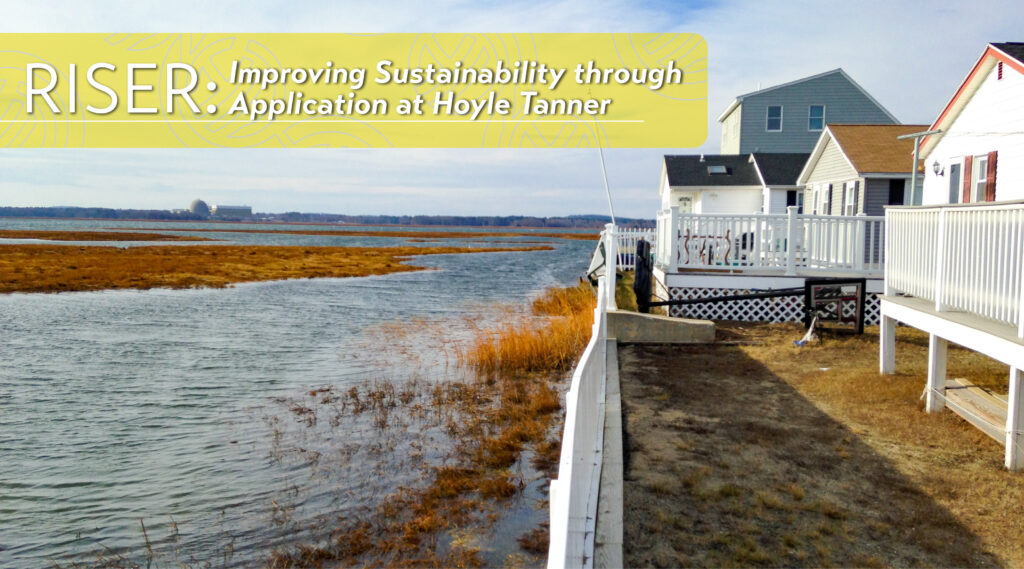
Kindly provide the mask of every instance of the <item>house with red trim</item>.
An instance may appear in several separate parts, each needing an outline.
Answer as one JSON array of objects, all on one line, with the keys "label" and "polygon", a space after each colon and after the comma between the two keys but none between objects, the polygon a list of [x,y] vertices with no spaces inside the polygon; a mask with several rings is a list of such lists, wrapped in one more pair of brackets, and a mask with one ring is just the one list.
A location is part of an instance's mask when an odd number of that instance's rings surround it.
[{"label": "house with red trim", "polygon": [[[897,206],[886,208],[885,227],[886,236],[884,294],[880,298],[880,372],[895,373],[896,363],[895,327],[897,322],[929,333],[928,374],[923,395],[927,412],[938,412],[947,408],[1004,445],[1004,465],[1011,470],[1024,471],[1024,213],[1024,42],[990,43],[929,130],[939,131],[924,138],[921,148],[925,174],[922,207]],[[970,377],[947,377],[948,345],[952,343],[983,354],[1009,367],[1006,388],[976,386]]]},{"label": "house with red trim", "polygon": [[929,130],[942,130],[924,139],[921,148],[925,174],[923,196],[923,204],[946,204],[1000,201],[1024,199],[1024,42],[990,43]]}]

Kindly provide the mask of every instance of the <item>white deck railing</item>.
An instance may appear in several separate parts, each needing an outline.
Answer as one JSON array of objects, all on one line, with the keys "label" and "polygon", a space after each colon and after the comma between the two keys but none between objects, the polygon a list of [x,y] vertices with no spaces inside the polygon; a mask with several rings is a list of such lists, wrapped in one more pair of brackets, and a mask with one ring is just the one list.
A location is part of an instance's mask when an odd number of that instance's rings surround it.
[{"label": "white deck railing", "polygon": [[609,224],[604,234],[608,257],[608,270],[598,281],[597,303],[595,307],[591,338],[573,373],[570,388],[566,395],[566,412],[559,466],[558,478],[551,481],[549,493],[550,515],[549,551],[547,565],[548,569],[562,569],[566,567],[580,567],[588,569],[593,567],[598,493],[603,455],[604,410],[607,373],[607,311],[616,309],[614,299],[617,243],[615,226]]},{"label": "white deck railing", "polygon": [[646,240],[653,245],[655,241],[656,230],[647,228],[616,228],[615,232],[617,245],[617,265],[620,270],[633,270],[635,266],[635,255],[637,243],[641,240]]},{"label": "white deck railing", "polygon": [[956,310],[971,313],[1016,327],[1018,336],[1024,339],[1024,202],[984,205],[965,205],[889,208],[886,215],[892,238],[888,245],[886,276],[886,294],[903,293],[934,302],[936,311]]},{"label": "white deck railing", "polygon": [[832,272],[881,276],[884,263],[884,217],[799,215],[792,206],[787,214],[753,214],[739,215],[717,214],[679,214],[676,207],[658,213],[656,263],[666,271],[673,272],[683,269],[711,269],[736,271],[777,272],[792,275],[802,272]]}]

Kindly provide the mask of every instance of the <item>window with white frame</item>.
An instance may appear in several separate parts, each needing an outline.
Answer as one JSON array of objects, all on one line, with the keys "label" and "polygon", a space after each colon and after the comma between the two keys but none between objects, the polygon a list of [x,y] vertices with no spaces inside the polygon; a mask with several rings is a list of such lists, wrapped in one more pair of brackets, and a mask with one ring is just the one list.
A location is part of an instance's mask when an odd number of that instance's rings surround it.
[{"label": "window with white frame", "polygon": [[986,197],[988,166],[988,155],[974,156],[972,168],[973,170],[972,176],[973,180],[971,191],[971,202],[985,201]]},{"label": "window with white frame", "polygon": [[819,131],[823,130],[825,122],[824,120],[825,110],[825,105],[810,105],[809,112],[808,131]]},{"label": "window with white frame", "polygon": [[782,125],[783,107],[779,105],[772,105],[767,107],[766,120],[766,131],[782,131]]},{"label": "window with white frame", "polygon": [[850,216],[856,215],[856,198],[857,182],[847,182],[845,186],[843,204],[843,215]]}]

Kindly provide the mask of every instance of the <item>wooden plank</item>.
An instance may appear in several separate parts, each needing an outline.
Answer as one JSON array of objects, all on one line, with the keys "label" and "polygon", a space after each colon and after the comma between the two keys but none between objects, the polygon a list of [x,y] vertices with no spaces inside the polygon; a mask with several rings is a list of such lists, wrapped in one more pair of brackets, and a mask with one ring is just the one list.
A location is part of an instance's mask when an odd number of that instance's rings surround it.
[{"label": "wooden plank", "polygon": [[1007,414],[1007,408],[1006,404],[990,392],[969,382],[962,378],[948,380],[946,384],[946,398],[950,409],[1000,443],[1005,443],[1005,429]]},{"label": "wooden plank", "polygon": [[623,568],[623,457],[621,399],[618,373],[617,342],[610,339],[607,344],[607,375],[605,409],[603,460],[597,510],[594,569]]}]

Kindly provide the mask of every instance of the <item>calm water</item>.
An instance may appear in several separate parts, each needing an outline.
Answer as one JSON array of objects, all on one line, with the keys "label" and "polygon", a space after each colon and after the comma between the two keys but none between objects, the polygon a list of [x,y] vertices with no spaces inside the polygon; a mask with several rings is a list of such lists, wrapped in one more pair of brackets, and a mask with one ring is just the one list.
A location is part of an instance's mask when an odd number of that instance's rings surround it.
[{"label": "calm water", "polygon": [[[385,378],[396,382],[416,374],[439,380],[457,373],[433,329],[458,334],[460,321],[489,322],[501,317],[494,304],[524,301],[544,287],[573,282],[586,268],[591,242],[552,240],[556,251],[421,257],[415,262],[441,270],[362,278],[307,280],[244,284],[226,290],[169,290],[0,295],[0,566],[50,566],[51,559],[65,564],[76,555],[140,547],[142,518],[152,542],[174,548],[176,559],[247,564],[264,557],[270,548],[298,535],[308,519],[338,515],[364,503],[367,476],[380,478],[381,461],[346,465],[343,475],[288,449],[322,447],[329,439],[357,444],[368,436],[360,424],[338,424],[307,441],[287,409],[287,401],[328,384],[340,390]],[[288,244],[404,244],[400,239],[224,234],[232,242]],[[167,230],[166,224],[0,220],[0,228],[74,229],[89,224]],[[389,449],[399,464],[404,446]],[[400,468],[393,483],[402,483]]]}]

